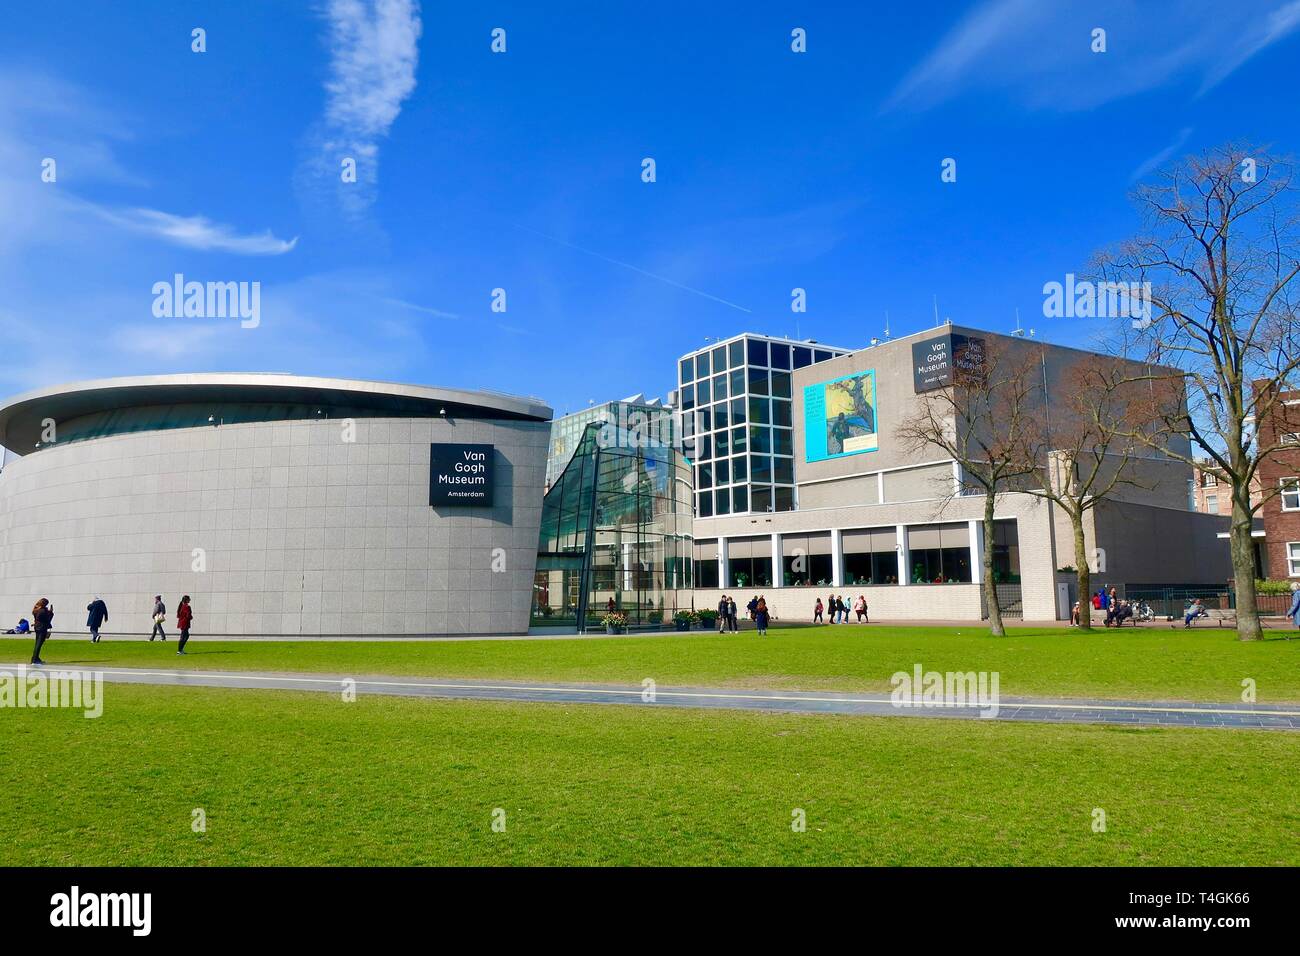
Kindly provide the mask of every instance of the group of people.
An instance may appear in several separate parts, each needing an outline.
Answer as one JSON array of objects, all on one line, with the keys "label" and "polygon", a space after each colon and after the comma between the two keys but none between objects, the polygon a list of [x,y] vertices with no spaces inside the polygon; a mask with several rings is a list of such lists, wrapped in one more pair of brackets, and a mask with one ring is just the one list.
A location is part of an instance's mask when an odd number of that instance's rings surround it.
[{"label": "group of people", "polygon": [[[729,632],[734,633],[738,632],[738,607],[733,596],[722,595],[717,606],[717,620],[719,633]],[[766,636],[771,617],[770,611],[763,595],[756,595],[746,604],[747,616],[754,622],[757,634]]]},{"label": "group of people", "polygon": [[[814,607],[812,623],[825,623],[824,614],[830,613],[830,623],[849,623],[850,605],[844,601],[844,596],[830,595],[825,605],[819,596]],[[856,613],[858,623],[869,623],[868,606],[864,595],[859,595],[858,599],[852,605],[852,612]]]},{"label": "group of people", "polygon": [[[50,636],[54,614],[54,607],[48,598],[41,598],[33,606],[31,624],[24,618],[19,620],[18,625],[7,633],[20,634],[33,633],[35,641],[31,662],[32,666],[43,666],[45,662],[40,657],[41,649]],[[92,644],[101,642],[100,628],[110,619],[106,603],[97,595],[87,606],[87,624]],[[180,636],[177,655],[184,655],[193,620],[193,613],[190,595],[184,595],[177,610],[176,621]],[[166,608],[161,595],[156,595],[152,616],[153,626],[150,637],[151,642],[158,638],[165,642],[167,638],[164,627],[166,619]]]}]

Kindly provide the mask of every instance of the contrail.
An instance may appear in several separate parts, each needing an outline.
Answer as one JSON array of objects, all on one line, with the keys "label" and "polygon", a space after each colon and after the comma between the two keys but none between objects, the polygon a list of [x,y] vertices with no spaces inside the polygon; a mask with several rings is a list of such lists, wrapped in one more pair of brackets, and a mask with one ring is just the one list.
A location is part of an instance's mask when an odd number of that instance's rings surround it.
[{"label": "contrail", "polygon": [[697,289],[690,287],[663,276],[652,273],[625,262],[611,258],[564,240],[515,223],[510,224],[516,228],[560,244],[614,265],[624,268],[674,287],[700,296],[746,313],[752,313],[747,308]]}]

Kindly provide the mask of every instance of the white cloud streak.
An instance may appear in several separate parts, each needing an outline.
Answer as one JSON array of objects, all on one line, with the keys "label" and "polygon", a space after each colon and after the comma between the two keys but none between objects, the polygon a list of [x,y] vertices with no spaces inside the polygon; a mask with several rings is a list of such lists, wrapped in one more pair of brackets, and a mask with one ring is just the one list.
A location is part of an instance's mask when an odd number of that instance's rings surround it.
[{"label": "white cloud streak", "polygon": [[295,247],[297,239],[285,240],[277,238],[268,230],[260,234],[240,235],[230,226],[214,222],[201,215],[185,217],[156,210],[140,208],[115,210],[87,203],[86,206],[103,219],[125,229],[151,236],[173,244],[195,249],[249,255],[272,256],[287,253]]},{"label": "white cloud streak", "polygon": [[[322,183],[331,179],[340,187],[338,195],[344,212],[354,219],[362,216],[374,200],[380,139],[387,136],[404,102],[415,90],[419,40],[422,30],[418,0],[330,0],[325,12],[328,28],[328,45],[331,59],[326,87],[327,99],[324,117],[314,139],[313,178]],[[341,162],[349,157],[357,164],[357,182],[346,184],[340,183]]]}]

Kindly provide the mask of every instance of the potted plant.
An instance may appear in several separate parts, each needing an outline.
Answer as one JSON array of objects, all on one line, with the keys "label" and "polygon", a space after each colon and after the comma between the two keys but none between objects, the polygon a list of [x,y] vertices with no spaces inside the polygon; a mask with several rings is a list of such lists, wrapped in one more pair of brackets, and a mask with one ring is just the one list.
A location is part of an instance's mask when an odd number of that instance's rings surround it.
[{"label": "potted plant", "polygon": [[674,620],[677,631],[687,631],[691,630],[693,624],[700,619],[699,615],[695,612],[687,609],[677,611],[674,615]]},{"label": "potted plant", "polygon": [[628,619],[626,613],[619,611],[615,611],[604,614],[601,618],[601,623],[605,625],[607,634],[612,635],[622,633],[626,630]]},{"label": "potted plant", "polygon": [[650,624],[655,625],[662,625],[663,619],[663,610],[654,610],[649,612],[647,619]]},{"label": "potted plant", "polygon": [[717,622],[718,614],[715,609],[703,609],[695,613],[698,621],[705,625],[705,629],[709,629],[715,627]]}]

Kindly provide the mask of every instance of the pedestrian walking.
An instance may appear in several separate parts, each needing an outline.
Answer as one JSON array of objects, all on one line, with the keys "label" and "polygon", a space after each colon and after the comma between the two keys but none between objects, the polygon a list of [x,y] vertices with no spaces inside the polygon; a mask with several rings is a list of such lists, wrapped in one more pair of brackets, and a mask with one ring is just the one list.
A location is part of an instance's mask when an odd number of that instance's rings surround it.
[{"label": "pedestrian walking", "polygon": [[91,603],[87,606],[88,616],[87,621],[92,643],[98,643],[100,639],[99,628],[108,621],[108,610],[106,604],[99,596],[95,596]]},{"label": "pedestrian walking", "polygon": [[189,639],[191,626],[193,617],[190,596],[184,594],[177,611],[177,626],[180,633],[180,639],[177,651],[178,656],[185,654],[185,647]]},{"label": "pedestrian walking", "polygon": [[1294,582],[1291,584],[1292,600],[1287,616],[1291,618],[1296,627],[1300,628],[1300,582]]},{"label": "pedestrian walking", "polygon": [[727,630],[729,622],[729,602],[728,597],[724,594],[720,599],[717,608],[717,625],[719,633],[723,633]]},{"label": "pedestrian walking", "polygon": [[760,595],[757,600],[754,619],[756,624],[757,633],[761,636],[766,635],[769,621],[769,611],[764,597]]},{"label": "pedestrian walking", "polygon": [[43,666],[45,662],[41,659],[40,654],[43,645],[48,638],[51,630],[54,613],[54,609],[47,598],[40,598],[33,608],[33,629],[35,633],[35,640],[31,663],[35,666]]},{"label": "pedestrian walking", "polygon": [[865,621],[869,623],[868,612],[868,605],[864,595],[860,595],[854,607],[859,623],[863,623]]},{"label": "pedestrian walking", "polygon": [[150,638],[150,643],[157,637],[161,637],[162,641],[166,641],[164,626],[166,615],[166,608],[161,596],[156,594],[153,612],[153,628]]},{"label": "pedestrian walking", "polygon": [[738,633],[738,608],[733,596],[728,596],[727,605],[727,617],[729,628],[731,633]]},{"label": "pedestrian walking", "polygon": [[824,623],[823,614],[823,604],[821,598],[817,597],[815,605],[812,623]]}]

